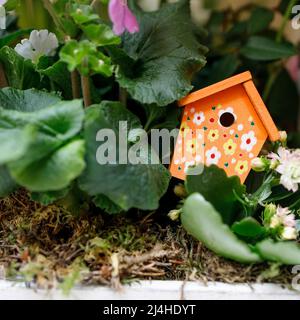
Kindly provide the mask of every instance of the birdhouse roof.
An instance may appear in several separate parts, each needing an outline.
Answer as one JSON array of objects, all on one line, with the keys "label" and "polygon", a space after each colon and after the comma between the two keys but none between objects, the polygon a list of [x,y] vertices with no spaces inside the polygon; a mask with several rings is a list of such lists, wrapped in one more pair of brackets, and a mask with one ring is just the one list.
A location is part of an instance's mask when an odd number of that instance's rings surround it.
[{"label": "birdhouse roof", "polygon": [[187,96],[179,101],[179,106],[183,107],[197,101],[205,98],[212,95],[223,91],[239,84],[243,85],[254,108],[256,112],[260,118],[268,134],[271,141],[275,141],[279,140],[279,132],[269,112],[255,86],[253,82],[251,73],[248,71],[232,77],[192,93]]}]

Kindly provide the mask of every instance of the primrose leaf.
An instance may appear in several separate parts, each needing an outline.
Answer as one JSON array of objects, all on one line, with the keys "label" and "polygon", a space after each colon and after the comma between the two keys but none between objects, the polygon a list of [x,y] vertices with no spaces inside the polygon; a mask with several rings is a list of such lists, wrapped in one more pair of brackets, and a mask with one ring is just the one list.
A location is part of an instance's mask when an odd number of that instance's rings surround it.
[{"label": "primrose leaf", "polygon": [[202,197],[198,192],[188,197],[185,202],[181,216],[181,221],[183,226],[186,231],[200,241],[204,243],[205,246],[220,256],[234,260],[243,263],[255,263],[260,262],[260,258],[256,253],[251,251],[250,247],[245,243],[237,238],[227,225],[223,223],[220,215],[211,204]]},{"label": "primrose leaf", "polygon": [[28,90],[24,92],[14,89],[4,89],[0,91],[0,97],[8,97],[8,99],[0,101],[4,104],[4,108],[0,106],[0,148],[1,152],[0,159],[0,163],[6,163],[10,174],[18,184],[36,192],[58,191],[68,186],[71,181],[80,175],[85,166],[84,157],[84,141],[77,138],[77,136],[81,130],[84,117],[84,112],[81,100],[61,101],[58,97],[34,90]]},{"label": "primrose leaf", "polygon": [[6,35],[1,37],[0,40],[0,48],[7,46],[19,39],[28,34],[33,30],[31,29],[23,29],[10,33],[6,34]]},{"label": "primrose leaf", "polygon": [[0,62],[2,63],[9,86],[18,89],[41,88],[43,87],[43,83],[39,73],[35,70],[35,66],[33,64],[30,60],[26,60],[18,54],[11,48],[6,46],[0,49]]},{"label": "primrose leaf", "polygon": [[0,90],[0,107],[11,110],[15,110],[25,112],[32,112],[40,110],[51,105],[53,105],[62,100],[59,96],[43,91],[39,91],[35,89],[21,90],[16,89],[12,88],[5,88]]},{"label": "primrose leaf", "polygon": [[236,194],[240,197],[245,193],[246,189],[240,182],[239,178],[235,176],[233,177],[227,177],[225,171],[214,165],[208,167],[204,167],[204,171],[199,175],[187,175],[185,184],[188,195],[197,192],[203,195],[206,200],[209,201],[222,216],[224,223],[230,224],[233,222],[240,207],[238,200],[237,202]]},{"label": "primrose leaf", "polygon": [[126,33],[123,38],[123,48],[126,54],[122,54],[116,50],[111,50],[112,57],[114,62],[119,65],[116,75],[118,83],[129,92],[134,99],[145,104],[156,104],[160,106],[165,106],[183,97],[191,91],[192,87],[191,82],[193,75],[203,67],[206,63],[205,54],[208,50],[200,45],[196,37],[193,33],[193,25],[190,18],[190,12],[189,1],[182,0],[174,4],[164,4],[159,11],[148,13],[143,12],[134,5],[134,12],[139,22],[140,32],[133,34]]},{"label": "primrose leaf", "polygon": [[42,74],[47,76],[52,82],[54,85],[56,90],[62,92],[62,95],[67,99],[71,99],[72,97],[72,90],[70,72],[68,71],[67,64],[61,61],[57,61],[57,62],[45,69],[40,71]]},{"label": "primrose leaf", "polygon": [[99,208],[105,211],[106,213],[111,214],[118,214],[122,212],[123,210],[122,208],[117,205],[106,196],[104,195],[98,194],[100,195],[95,196],[93,200],[94,204]]},{"label": "primrose leaf", "polygon": [[6,197],[8,195],[12,192],[17,188],[17,185],[11,177],[9,173],[9,172],[5,166],[0,166],[0,198]]},{"label": "primrose leaf", "polygon": [[[0,164],[5,164],[11,161],[17,160],[24,156],[27,150],[30,145],[34,140],[36,135],[36,131],[34,127],[30,126],[26,126],[23,128],[3,128],[2,126],[3,124],[0,117],[0,139],[1,143]],[[1,112],[0,115],[1,118]]]},{"label": "primrose leaf", "polygon": [[58,200],[62,199],[63,198],[68,194],[69,190],[69,188],[67,188],[60,190],[56,191],[42,192],[44,193],[39,192],[35,192],[31,193],[31,199],[34,201],[41,203],[41,204],[46,206],[52,204]]},{"label": "primrose leaf", "polygon": [[277,262],[288,265],[300,265],[300,246],[296,242],[292,241],[282,241],[276,242],[270,239],[267,239],[255,245],[258,252],[265,260]]},{"label": "primrose leaf", "polygon": [[278,43],[274,40],[267,38],[259,36],[253,36],[249,38],[249,39],[246,45],[242,48],[241,53],[243,55],[247,58],[252,60],[261,61],[270,61],[280,59],[287,58],[296,54],[297,54],[297,50],[291,44],[287,43]]},{"label": "primrose leaf", "polygon": [[68,66],[69,71],[72,72],[77,68],[82,75],[88,76],[90,73],[101,74],[107,77],[112,75],[113,68],[111,64],[111,59],[105,55],[101,52],[97,50],[97,46],[93,43],[87,40],[85,40],[78,42],[75,40],[71,40],[61,49],[60,54],[61,61],[65,62]]},{"label": "primrose leaf", "polygon": [[51,153],[40,159],[31,163],[27,167],[20,166],[18,162],[13,162],[9,164],[10,173],[15,180],[21,185],[32,191],[41,192],[60,190],[67,187],[69,183],[79,176],[85,167],[84,157],[85,149],[83,140],[77,140],[70,142],[55,150]]},{"label": "primrose leaf", "polygon": [[[99,105],[93,106],[87,110],[85,123],[84,134],[87,148],[86,159],[87,166],[79,180],[80,186],[87,193],[92,196],[104,195],[124,210],[128,210],[133,207],[148,210],[153,210],[158,207],[160,199],[167,189],[170,177],[168,170],[162,164],[148,164],[148,157],[146,163],[136,164],[126,163],[128,164],[121,164],[119,158],[119,135],[120,131],[119,126],[119,121],[127,121],[128,133],[133,129],[141,129],[141,124],[137,117],[130,112],[119,103],[109,102],[103,102]],[[106,142],[97,142],[96,139],[97,134],[100,129],[109,129],[116,135],[116,147],[114,141],[110,141],[109,145],[116,148],[116,153],[115,164],[109,163],[100,165],[96,159],[97,150]],[[143,160],[147,157],[146,150],[142,149],[140,155]],[[127,142],[126,148],[128,149],[134,145]]]}]

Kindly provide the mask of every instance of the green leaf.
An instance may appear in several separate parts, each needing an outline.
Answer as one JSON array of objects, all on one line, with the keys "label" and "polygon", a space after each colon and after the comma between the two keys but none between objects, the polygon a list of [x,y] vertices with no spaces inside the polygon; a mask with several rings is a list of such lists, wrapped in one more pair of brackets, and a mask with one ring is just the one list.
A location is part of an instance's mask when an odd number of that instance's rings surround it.
[{"label": "green leaf", "polygon": [[108,26],[103,24],[90,24],[86,26],[81,27],[83,28],[82,29],[85,34],[90,41],[94,42],[98,46],[117,45],[121,43],[121,39],[113,33],[112,29]]},{"label": "green leaf", "polygon": [[241,185],[239,178],[235,176],[233,177],[227,177],[225,171],[214,165],[208,167],[204,167],[204,171],[199,175],[187,175],[185,184],[188,195],[197,192],[203,195],[206,200],[210,202],[221,215],[225,223],[230,224],[234,221],[238,210],[240,206],[235,195],[242,197],[246,190],[245,186]]},{"label": "green leaf", "polygon": [[55,191],[68,187],[71,181],[78,177],[85,168],[84,156],[85,150],[85,145],[83,140],[76,140],[59,148],[51,153],[40,159],[31,163],[25,167],[20,165],[19,162],[14,162],[9,164],[10,173],[15,180],[21,185],[32,191],[38,192]]},{"label": "green leaf", "polygon": [[84,141],[76,138],[81,129],[84,116],[84,113],[81,100],[64,101],[60,101],[58,97],[34,90],[29,90],[23,93],[18,90],[12,89],[2,89],[0,94],[9,98],[5,103],[4,107],[0,108],[0,147],[1,151],[0,162],[7,164],[10,174],[19,185],[26,187],[30,190],[38,192],[55,191],[60,190],[68,186],[71,181],[80,175],[85,166],[84,159]]},{"label": "green leaf", "polygon": [[226,79],[232,76],[237,70],[240,63],[236,55],[232,54],[231,55],[227,55],[214,63],[209,73],[208,79],[206,84],[204,85],[207,86],[213,84]]},{"label": "green leaf", "polygon": [[23,29],[21,30],[20,30],[7,34],[4,36],[0,38],[0,48],[10,45],[11,43],[24,36],[25,35],[29,34],[32,30],[33,29]]},{"label": "green leaf", "polygon": [[[158,207],[161,196],[166,192],[170,177],[168,170],[160,164],[120,164],[119,157],[119,121],[127,121],[128,131],[141,128],[141,124],[137,117],[123,107],[120,103],[108,102],[103,102],[99,105],[90,107],[87,111],[84,132],[84,136],[87,148],[87,157],[86,155],[87,168],[80,178],[80,187],[90,195],[95,196],[99,195],[104,195],[124,210],[128,210],[133,207],[148,210],[153,210]],[[96,142],[96,138],[97,132],[101,129],[112,129],[117,138],[116,153],[116,164],[106,164],[100,165],[96,159],[97,149],[106,142]],[[148,162],[148,159],[144,149],[141,152],[141,157]],[[127,141],[127,148],[133,146]],[[114,146],[113,140],[110,144]]]},{"label": "green leaf", "polygon": [[48,192],[40,193],[35,192],[31,193],[31,199],[34,201],[41,203],[41,204],[46,206],[52,204],[57,201],[63,198],[68,194],[69,190],[69,188],[65,188],[65,189],[57,191]]},{"label": "green leaf", "polygon": [[68,70],[71,72],[78,69],[81,74],[87,76],[92,73],[101,74],[107,77],[112,75],[113,68],[111,64],[111,59],[105,55],[101,52],[97,50],[97,46],[93,43],[87,40],[84,40],[79,42],[75,40],[70,40],[72,41],[67,42],[65,46],[61,49],[60,54],[61,61],[65,62],[68,66]]},{"label": "green leaf", "polygon": [[106,213],[111,214],[118,214],[122,212],[123,210],[122,208],[117,205],[106,196],[104,195],[100,195],[95,196],[93,200],[94,204],[99,208],[105,211]]},{"label": "green leaf", "polygon": [[271,39],[259,36],[250,37],[245,47],[242,48],[241,53],[243,55],[247,58],[252,60],[263,61],[268,61],[280,59],[287,58],[296,54],[297,54],[297,50],[289,43],[278,43]]},{"label": "green leaf", "polygon": [[93,7],[89,5],[81,5],[75,4],[73,5],[72,6],[72,10],[70,14],[76,23],[80,25],[85,23],[94,21],[100,18],[99,17],[99,16],[93,12]]},{"label": "green leaf", "polygon": [[[296,125],[297,118],[294,116],[298,113],[299,97],[296,84],[285,69],[283,69],[276,78],[271,88],[267,105],[268,105],[270,111],[276,122],[280,126],[284,128],[292,124]],[[290,112],[286,112],[287,109]]]},{"label": "green leaf", "polygon": [[240,221],[233,224],[231,228],[233,232],[239,236],[245,237],[248,238],[253,238],[258,239],[256,238],[262,237],[266,235],[266,230],[258,221],[251,217],[247,217]]},{"label": "green leaf", "polygon": [[2,127],[3,124],[1,120],[1,111],[0,113],[0,139],[1,143],[0,164],[1,165],[5,164],[11,161],[17,160],[24,156],[27,150],[30,145],[34,140],[36,136],[36,132],[35,127],[31,126],[26,126],[20,129],[16,128],[8,128]]},{"label": "green leaf", "polygon": [[55,87],[55,90],[62,92],[63,97],[66,99],[72,99],[72,93],[71,78],[69,70],[68,72],[67,64],[61,61],[58,61],[48,68],[41,71],[42,74],[45,75],[51,80]]},{"label": "green leaf", "polygon": [[18,89],[41,88],[43,85],[41,81],[41,78],[39,74],[35,69],[34,65],[30,60],[26,60],[15,52],[15,50],[6,46],[0,49],[0,61],[3,65],[6,77],[10,87]]},{"label": "green leaf", "polygon": [[129,92],[134,99],[146,104],[156,104],[160,106],[165,106],[183,97],[191,91],[192,87],[191,82],[193,75],[205,65],[206,61],[204,54],[208,51],[206,48],[200,45],[196,37],[193,33],[193,25],[190,18],[190,12],[189,1],[181,0],[179,3],[163,5],[159,11],[148,13],[143,12],[134,5],[134,12],[140,24],[140,32],[133,34],[126,33],[123,38],[123,47],[127,55],[127,59],[118,52],[112,50],[113,61],[120,65],[116,74],[119,84]]},{"label": "green leaf", "polygon": [[256,244],[256,248],[259,254],[266,260],[277,262],[288,265],[300,265],[300,246],[295,242],[290,241],[280,242],[276,242],[270,239],[268,239]]},{"label": "green leaf", "polygon": [[251,35],[261,32],[268,28],[274,17],[274,13],[270,10],[266,8],[262,7],[256,7],[252,12],[250,18],[248,22],[248,33]]},{"label": "green leaf", "polygon": [[200,241],[204,243],[205,246],[220,256],[234,260],[243,263],[256,263],[261,261],[260,257],[254,252],[253,253],[248,245],[237,238],[227,225],[223,223],[220,215],[209,202],[204,199],[200,194],[196,193],[187,198],[183,207],[183,212],[181,215],[181,222],[186,231]]},{"label": "green leaf", "polygon": [[9,172],[5,166],[0,166],[0,198],[6,197],[8,195],[15,190],[16,190],[17,186],[17,185],[11,177],[9,173]]},{"label": "green leaf", "polygon": [[58,102],[62,99],[56,95],[43,91],[39,91],[35,89],[29,89],[24,91],[11,88],[5,88],[0,90],[0,107],[7,109],[20,111],[25,112],[32,112],[40,110],[52,105],[56,104]]}]

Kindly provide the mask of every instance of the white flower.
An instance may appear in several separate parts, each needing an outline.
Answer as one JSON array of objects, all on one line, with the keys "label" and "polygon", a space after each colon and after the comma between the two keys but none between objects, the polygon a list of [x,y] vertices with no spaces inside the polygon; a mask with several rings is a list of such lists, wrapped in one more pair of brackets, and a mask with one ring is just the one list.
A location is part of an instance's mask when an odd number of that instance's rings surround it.
[{"label": "white flower", "polygon": [[209,165],[214,164],[218,164],[219,160],[221,157],[221,152],[216,148],[218,147],[214,147],[206,151],[206,164]]},{"label": "white flower", "polygon": [[0,0],[0,29],[6,29],[6,11],[4,6],[7,1],[8,0]]},{"label": "white flower", "polygon": [[45,55],[48,56],[54,56],[55,52],[59,45],[57,38],[55,34],[51,33],[47,30],[41,30],[39,31],[35,30],[31,32],[29,39],[23,39],[20,44],[15,47],[15,51],[26,59],[30,59],[34,62],[37,62],[41,56]]},{"label": "white flower", "polygon": [[295,228],[291,227],[285,227],[282,232],[281,234],[281,238],[285,240],[296,240],[298,235],[297,230]]},{"label": "white flower", "polygon": [[295,228],[296,224],[296,218],[295,216],[289,208],[283,208],[280,206],[278,206],[276,210],[270,221],[270,228],[275,228],[281,226],[282,226],[285,228]]},{"label": "white flower", "polygon": [[199,126],[200,125],[205,121],[205,117],[203,112],[199,112],[201,113],[195,113],[193,119],[193,123],[194,123]]},{"label": "white flower", "polygon": [[256,144],[257,142],[257,137],[256,139],[254,131],[250,131],[249,133],[242,135],[241,140],[242,142],[240,148],[243,150],[247,150],[245,151],[250,152]]},{"label": "white flower", "polygon": [[269,156],[269,158],[275,161],[278,161],[279,165],[274,169],[281,175],[280,182],[287,190],[295,192],[298,191],[298,185],[300,182],[300,149],[291,151],[281,147],[277,150],[277,154],[271,153]]},{"label": "white flower", "polygon": [[274,215],[271,219],[270,224],[270,228],[275,228],[281,225],[281,219],[276,215]]}]

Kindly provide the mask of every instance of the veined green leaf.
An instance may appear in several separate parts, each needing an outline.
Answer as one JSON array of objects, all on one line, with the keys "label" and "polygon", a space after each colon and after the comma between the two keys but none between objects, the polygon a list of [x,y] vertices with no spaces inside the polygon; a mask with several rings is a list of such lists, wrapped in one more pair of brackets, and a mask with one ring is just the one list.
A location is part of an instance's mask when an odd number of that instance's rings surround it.
[{"label": "veined green leaf", "polygon": [[126,33],[123,38],[123,47],[125,52],[122,54],[116,50],[111,51],[112,57],[114,62],[119,65],[117,72],[117,79],[121,86],[131,94],[134,99],[146,104],[156,104],[160,106],[165,106],[185,96],[193,88],[191,82],[193,75],[205,65],[206,61],[205,56],[207,49],[200,45],[196,37],[193,33],[193,25],[190,18],[190,12],[189,1],[182,0],[177,3],[163,5],[159,11],[148,13],[143,12],[131,3],[140,25],[140,32],[133,34]]},{"label": "veined green leaf", "polygon": [[[87,149],[86,157],[87,167],[80,178],[80,187],[91,196],[104,195],[124,210],[127,210],[134,207],[146,210],[152,210],[158,208],[160,197],[166,192],[170,177],[168,170],[162,164],[121,164],[119,160],[119,143],[118,139],[119,133],[119,121],[127,121],[128,131],[141,128],[141,125],[137,117],[130,112],[119,103],[109,102],[104,102],[99,105],[90,107],[87,111],[85,123],[84,133]],[[101,129],[110,129],[115,133],[117,138],[116,153],[116,164],[99,164],[96,159],[97,149],[106,142],[96,142],[96,138],[97,132]],[[148,163],[148,156],[143,148],[140,155]],[[128,141],[127,148],[131,146]]]}]

